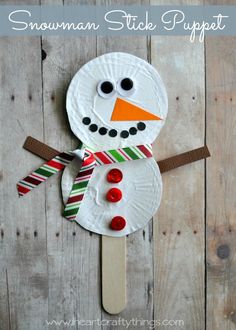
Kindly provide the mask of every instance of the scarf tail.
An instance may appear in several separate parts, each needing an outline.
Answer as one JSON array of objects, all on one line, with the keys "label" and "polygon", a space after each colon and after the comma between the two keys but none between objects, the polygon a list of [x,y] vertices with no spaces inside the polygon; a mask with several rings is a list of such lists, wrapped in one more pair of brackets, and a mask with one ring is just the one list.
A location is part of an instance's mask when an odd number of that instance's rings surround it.
[{"label": "scarf tail", "polygon": [[85,156],[80,170],[76,177],[71,190],[63,215],[67,220],[73,221],[75,220],[81,204],[91,176],[93,172],[96,165],[96,164],[93,153],[86,149],[85,152]]},{"label": "scarf tail", "polygon": [[19,195],[19,196],[23,196],[28,193],[33,189],[43,182],[45,181],[54,174],[62,170],[72,161],[74,157],[71,153],[63,152],[62,153],[58,155],[49,161],[45,163],[40,167],[29,175],[24,178],[17,183],[17,188]]}]

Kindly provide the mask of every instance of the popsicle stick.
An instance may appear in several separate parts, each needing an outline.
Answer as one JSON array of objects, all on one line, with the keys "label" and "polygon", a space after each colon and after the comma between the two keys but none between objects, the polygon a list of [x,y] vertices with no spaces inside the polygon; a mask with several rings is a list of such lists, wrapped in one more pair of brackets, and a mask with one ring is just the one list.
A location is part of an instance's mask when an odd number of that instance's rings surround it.
[{"label": "popsicle stick", "polygon": [[117,314],[124,310],[126,306],[126,237],[114,238],[115,237],[102,236],[102,299],[103,309],[110,314]]}]

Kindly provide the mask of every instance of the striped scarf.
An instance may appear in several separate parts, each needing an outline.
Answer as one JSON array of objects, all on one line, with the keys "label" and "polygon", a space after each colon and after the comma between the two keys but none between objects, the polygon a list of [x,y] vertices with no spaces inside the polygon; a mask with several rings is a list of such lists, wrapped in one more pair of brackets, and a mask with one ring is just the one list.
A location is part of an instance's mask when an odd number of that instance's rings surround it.
[{"label": "striped scarf", "polygon": [[17,187],[19,196],[23,196],[41,183],[45,181],[54,174],[62,170],[76,157],[83,152],[82,163],[80,170],[76,177],[71,190],[69,198],[65,207],[64,214],[63,212],[64,217],[71,221],[75,220],[84,196],[91,176],[95,167],[98,166],[111,164],[134,160],[149,158],[153,156],[151,144],[146,144],[132,147],[128,147],[104,151],[98,152],[93,152],[91,148],[87,147],[82,150],[77,150],[69,152],[62,152],[51,160],[45,163],[39,168],[25,178],[18,182]]}]

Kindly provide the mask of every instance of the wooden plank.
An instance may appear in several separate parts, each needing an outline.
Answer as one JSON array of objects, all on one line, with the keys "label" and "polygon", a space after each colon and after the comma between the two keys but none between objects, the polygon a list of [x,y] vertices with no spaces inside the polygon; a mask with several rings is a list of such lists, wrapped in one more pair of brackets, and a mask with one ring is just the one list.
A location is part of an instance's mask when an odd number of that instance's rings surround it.
[{"label": "wooden plank", "polygon": [[[154,287],[155,291],[154,298],[154,319],[182,320],[185,324],[180,329],[202,330],[205,326],[204,303],[204,203],[204,162],[200,161],[172,171],[163,175],[163,194],[161,206],[154,220]],[[189,37],[152,37],[151,47],[152,51],[151,57],[152,63],[159,71],[166,85],[169,102],[169,111],[166,123],[154,146],[157,159],[165,158],[204,144],[204,120],[205,112],[204,99],[205,95],[204,84],[204,45],[197,42],[193,44],[189,42]],[[166,2],[152,0],[150,4],[180,4],[180,1],[170,1]],[[190,1],[181,1],[181,4],[201,4],[201,1]]]},{"label": "wooden plank", "polygon": [[236,166],[236,156],[235,152],[236,146],[235,134],[236,114],[236,83],[235,78],[236,56],[236,37],[208,37],[206,43],[207,93],[207,141],[212,153],[212,157],[207,163],[207,207],[206,211],[207,217],[207,315],[207,327],[209,330],[228,329],[236,329],[236,309],[235,311],[236,299],[235,293],[236,287],[236,260],[235,256],[236,242],[235,208],[236,182],[235,170]]},{"label": "wooden plank", "polygon": [[[41,63],[40,38],[0,38],[1,56],[0,64],[1,80],[1,115],[4,120],[1,130],[1,154],[3,155],[1,167],[1,183],[3,187],[1,191],[1,245],[0,262],[5,274],[1,274],[1,283],[7,287],[1,287],[0,296],[0,301],[5,303],[0,305],[0,314],[3,318],[2,329],[31,329],[33,319],[34,329],[42,329],[42,320],[45,320],[47,313],[47,266],[45,260],[46,249],[45,228],[45,212],[44,205],[45,197],[40,190],[34,196],[38,204],[33,203],[33,196],[20,201],[15,190],[16,182],[31,169],[39,164],[41,160],[35,160],[25,151],[21,147],[26,135],[34,132],[35,137],[42,139],[42,132],[41,85]],[[3,1],[2,4],[12,4],[14,1]],[[32,4],[31,0],[22,2],[26,4]]]},{"label": "wooden plank", "polygon": [[118,314],[123,311],[126,306],[126,237],[114,238],[115,237],[102,236],[102,300],[103,308],[110,314]]},{"label": "wooden plank", "polygon": [[[9,289],[8,274],[7,270],[3,267],[1,267],[0,272],[0,319],[0,323],[1,329],[7,330],[10,329],[11,325],[11,319],[9,301]],[[0,245],[1,244],[3,243],[3,237],[1,237]],[[1,247],[1,252],[2,250],[2,245]]]},{"label": "wooden plank", "polygon": [[[155,217],[154,225],[155,257],[155,319],[175,319],[184,321],[184,329],[204,329],[204,323],[204,162],[197,162],[163,175],[163,195],[160,209]],[[204,48],[202,44],[191,44],[187,36],[170,38],[153,38],[152,45],[152,62],[160,72],[166,84],[169,98],[169,112],[166,124],[155,144],[156,155],[161,158],[204,144]]]},{"label": "wooden plank", "polygon": [[[62,320],[101,319],[101,296],[99,236],[88,232],[78,225],[69,222],[61,216],[63,207],[62,202],[60,184],[60,175],[52,183],[48,182],[46,191],[48,258],[49,290],[48,320]],[[78,141],[71,133],[65,108],[66,92],[72,78],[82,65],[96,56],[96,38],[87,37],[79,38],[47,37],[42,39],[42,47],[46,57],[43,62],[43,95],[44,117],[44,128],[45,142],[59,150],[71,150],[78,145]],[[76,5],[86,3],[82,1],[48,1],[42,1],[42,4]],[[96,323],[92,329],[101,329]],[[94,1],[86,1],[87,4],[94,4]]]},{"label": "wooden plank", "polygon": [[[56,37],[43,39],[42,45],[46,55],[43,65],[43,114],[42,110],[41,51],[39,38],[0,38],[1,54],[0,68],[1,76],[1,111],[4,121],[1,138],[4,143],[1,151],[3,155],[1,181],[4,188],[1,192],[1,252],[0,261],[3,266],[0,288],[0,313],[3,317],[4,329],[43,329],[45,320],[101,318],[99,239],[97,235],[91,235],[79,227],[66,222],[61,216],[60,179],[53,178],[46,186],[39,187],[31,196],[18,200],[14,183],[42,162],[20,148],[26,136],[32,135],[61,150],[75,147],[77,142],[69,133],[69,128],[64,109],[65,92],[71,78],[80,66],[96,55],[96,40],[89,38],[75,39]],[[164,174],[164,192],[161,209],[154,224],[155,250],[155,289],[153,285],[153,254],[152,225],[128,238],[128,308],[119,316],[129,319],[133,317],[148,319],[183,319],[186,325],[180,329],[204,329],[204,232],[203,219],[204,209],[203,190],[204,167],[201,162]],[[235,85],[234,79],[235,57],[235,38],[212,39],[207,40],[206,56],[207,63],[207,139],[213,158],[207,163],[207,247],[208,301],[207,328],[212,329],[235,329],[235,256],[234,194],[235,186],[235,155],[230,151],[234,149]],[[204,144],[204,78],[203,45],[189,43],[188,38],[175,38],[154,37],[151,44],[152,52],[150,57],[149,39],[142,37],[123,37],[119,38],[98,38],[97,53],[119,50],[127,51],[144,58],[152,58],[152,62],[160,72],[168,88],[170,111],[166,126],[155,144],[156,156],[161,159]],[[155,309],[153,315],[153,293],[154,288]],[[10,199],[14,209],[7,208]],[[102,318],[110,318],[103,311]],[[17,163],[17,167],[8,165]],[[66,1],[70,4],[78,3]]]},{"label": "wooden plank", "polygon": [[7,299],[8,309],[0,312],[9,314],[3,317],[9,320],[9,329],[30,329],[34,319],[34,329],[42,329],[42,322],[47,316],[47,264],[45,259],[46,251],[45,203],[44,187],[40,187],[35,193],[25,198],[19,199],[16,188],[17,181],[40,164],[41,160],[34,157],[21,148],[27,135],[32,134],[39,139],[43,140],[42,95],[40,38],[36,37],[16,38],[0,38],[1,57],[0,61],[1,83],[1,98],[0,102],[2,122],[1,133],[1,152],[2,156],[1,193],[1,229],[2,237],[1,245],[0,262],[7,275]]},{"label": "wooden plank", "polygon": [[222,0],[224,1],[220,0],[204,0],[204,4],[207,5],[235,5],[235,0]]}]

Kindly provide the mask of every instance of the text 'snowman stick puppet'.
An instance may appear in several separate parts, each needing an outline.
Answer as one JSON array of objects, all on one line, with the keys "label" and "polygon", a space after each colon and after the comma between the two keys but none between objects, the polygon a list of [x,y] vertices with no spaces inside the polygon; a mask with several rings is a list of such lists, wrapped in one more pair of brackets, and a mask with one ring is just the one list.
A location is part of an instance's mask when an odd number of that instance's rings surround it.
[{"label": "text 'snowman stick puppet'", "polygon": [[[86,64],[76,73],[69,87],[67,95],[67,112],[71,128],[76,137],[83,143],[79,148],[73,151],[60,153],[17,184],[20,195],[24,195],[30,191],[53,174],[64,169],[61,186],[65,205],[64,216],[71,221],[75,221],[87,230],[103,235],[116,238],[103,238],[103,304],[109,312],[116,313],[122,310],[125,305],[125,236],[143,228],[156,212],[160,203],[162,191],[162,181],[159,167],[152,155],[152,144],[157,137],[166,120],[167,112],[167,97],[164,85],[157,71],[147,62],[130,54],[122,53],[109,53],[94,59]],[[119,258],[113,259],[115,253]]]}]

